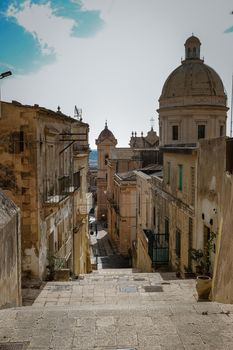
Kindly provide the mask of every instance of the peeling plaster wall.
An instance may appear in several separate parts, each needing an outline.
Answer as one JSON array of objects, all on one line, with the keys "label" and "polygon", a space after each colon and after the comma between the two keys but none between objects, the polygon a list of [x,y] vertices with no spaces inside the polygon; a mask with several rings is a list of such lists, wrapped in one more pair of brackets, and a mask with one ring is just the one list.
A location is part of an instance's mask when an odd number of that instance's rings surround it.
[{"label": "peeling plaster wall", "polygon": [[[74,215],[72,207],[73,195],[71,189],[66,193],[65,184],[61,185],[61,180],[67,177],[72,178],[75,171],[80,168],[81,160],[77,159],[77,166],[74,166],[73,157],[77,146],[76,155],[86,153],[85,166],[81,173],[83,180],[86,184],[88,151],[88,125],[74,120],[60,113],[54,112],[38,106],[24,106],[17,102],[11,103],[2,102],[2,115],[0,121],[0,152],[1,156],[0,175],[0,186],[7,195],[14,201],[21,211],[21,226],[22,236],[21,241],[22,265],[23,277],[43,279],[46,275],[47,255],[49,247],[48,236],[49,231],[53,230],[56,243],[58,225],[64,221],[64,228],[68,225],[70,229],[62,229],[62,241],[60,249],[54,247],[54,251],[61,256],[68,256],[67,251],[72,252],[72,244]],[[81,132],[85,140],[78,140],[72,147],[66,136],[72,137],[72,133]],[[83,198],[87,186],[85,185],[82,194]],[[69,216],[69,226],[65,219]],[[72,258],[68,263],[72,266]],[[68,201],[63,200],[68,197]],[[51,221],[47,218],[52,217]],[[65,193],[62,193],[61,187]]]},{"label": "peeling plaster wall", "polygon": [[[183,151],[169,153],[168,151],[164,153],[163,181],[155,177],[153,181],[153,187],[155,191],[153,200],[156,213],[156,232],[165,233],[165,219],[167,219],[169,224],[169,262],[172,270],[178,271],[184,276],[187,271],[191,270],[190,257],[190,244],[194,248],[195,234],[195,209],[196,177],[197,157],[195,149],[191,153],[187,153],[184,147]],[[176,240],[177,232],[180,232],[180,256],[177,256],[176,245]],[[180,182],[179,179],[179,166],[182,165],[182,189],[179,189]],[[192,223],[192,232],[189,232],[190,224],[189,226],[190,220]]]},{"label": "peeling plaster wall", "polygon": [[[199,162],[198,195],[198,211],[199,222],[198,226],[200,231],[203,230],[203,225],[210,227],[213,231],[217,233],[216,246],[216,253],[211,256],[214,263],[213,276],[213,283],[212,294],[213,300],[225,303],[233,303],[233,280],[232,276],[233,266],[233,215],[233,175],[226,172],[226,138],[219,138],[209,141],[202,141],[199,153]],[[203,240],[200,237],[199,245],[203,244]],[[204,219],[200,219],[201,215],[204,214]],[[213,222],[211,226],[210,223],[211,218]]]},{"label": "peeling plaster wall", "polygon": [[[48,211],[46,217],[40,216],[39,220],[40,224],[39,237],[40,241],[39,262],[39,273],[44,279],[48,272],[46,268],[49,263],[48,257],[56,256],[56,257],[64,259],[65,263],[64,267],[68,267],[72,269],[73,224],[73,217],[74,213],[73,208],[73,196],[71,195],[63,199],[60,203],[56,205]],[[50,241],[54,242],[52,247]]]},{"label": "peeling plaster wall", "polygon": [[20,247],[20,215],[18,209],[13,202],[9,199],[0,191],[0,308],[10,307],[17,306],[21,305],[21,270]]},{"label": "peeling plaster wall", "polygon": [[152,272],[152,262],[150,257],[148,253],[148,240],[143,230],[146,229],[152,229],[151,210],[152,197],[150,176],[143,173],[144,172],[136,171],[136,192],[137,196],[136,200],[137,200],[136,206],[137,210],[136,215],[136,233],[137,239],[136,264],[136,268],[140,269],[143,272]]}]

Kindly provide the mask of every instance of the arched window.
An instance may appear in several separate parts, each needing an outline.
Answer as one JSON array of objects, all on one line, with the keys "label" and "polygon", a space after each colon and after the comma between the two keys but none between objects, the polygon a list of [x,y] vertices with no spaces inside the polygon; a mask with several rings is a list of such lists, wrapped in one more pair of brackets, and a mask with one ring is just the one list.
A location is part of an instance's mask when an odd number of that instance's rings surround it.
[{"label": "arched window", "polygon": [[107,153],[105,156],[105,165],[107,165],[108,159],[109,157]]},{"label": "arched window", "polygon": [[194,47],[193,50],[193,57],[196,57],[196,47]]}]

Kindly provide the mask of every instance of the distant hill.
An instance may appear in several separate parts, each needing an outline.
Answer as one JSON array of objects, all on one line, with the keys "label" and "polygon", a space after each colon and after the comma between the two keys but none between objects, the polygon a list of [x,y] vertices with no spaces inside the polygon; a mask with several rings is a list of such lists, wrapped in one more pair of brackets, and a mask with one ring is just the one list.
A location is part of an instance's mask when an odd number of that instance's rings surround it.
[{"label": "distant hill", "polygon": [[91,151],[89,155],[89,163],[90,167],[96,167],[97,169],[98,155],[97,150],[91,150]]}]

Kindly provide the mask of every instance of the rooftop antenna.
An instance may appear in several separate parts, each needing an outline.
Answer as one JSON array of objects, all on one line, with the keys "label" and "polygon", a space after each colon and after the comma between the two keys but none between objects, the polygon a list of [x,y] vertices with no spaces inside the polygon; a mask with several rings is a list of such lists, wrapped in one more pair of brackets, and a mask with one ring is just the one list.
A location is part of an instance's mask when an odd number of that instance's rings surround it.
[{"label": "rooftop antenna", "polygon": [[74,118],[80,121],[82,121],[82,109],[77,108],[76,104],[75,106],[74,111]]},{"label": "rooftop antenna", "polygon": [[154,125],[155,119],[153,117],[150,119],[151,129],[152,130],[154,130]]}]

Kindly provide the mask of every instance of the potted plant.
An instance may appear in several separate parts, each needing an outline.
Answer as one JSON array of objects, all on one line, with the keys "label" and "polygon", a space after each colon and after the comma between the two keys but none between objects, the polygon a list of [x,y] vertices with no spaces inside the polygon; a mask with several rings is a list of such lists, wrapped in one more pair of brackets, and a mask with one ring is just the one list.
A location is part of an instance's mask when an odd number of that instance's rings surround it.
[{"label": "potted plant", "polygon": [[191,249],[191,257],[196,263],[196,272],[197,276],[196,283],[196,288],[198,295],[198,299],[199,301],[204,300],[208,300],[210,295],[212,285],[211,270],[211,260],[210,256],[214,249],[214,239],[216,238],[216,234],[213,232],[211,232],[210,237],[205,248],[203,249]]},{"label": "potted plant", "polygon": [[65,267],[66,263],[64,258],[58,258],[55,256],[50,256],[48,257],[49,265],[47,266],[48,272],[48,280],[63,281],[68,281],[70,277],[70,269],[66,268]]}]

